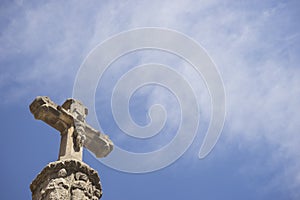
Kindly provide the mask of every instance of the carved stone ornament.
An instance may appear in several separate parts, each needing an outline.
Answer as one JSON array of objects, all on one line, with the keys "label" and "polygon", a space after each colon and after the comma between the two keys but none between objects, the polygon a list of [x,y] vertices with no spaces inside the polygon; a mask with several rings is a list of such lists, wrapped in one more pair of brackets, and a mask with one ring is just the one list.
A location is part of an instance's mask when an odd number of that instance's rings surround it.
[{"label": "carved stone ornament", "polygon": [[30,188],[32,192],[32,199],[35,200],[99,200],[102,195],[102,190],[99,177],[97,172],[93,169],[84,163],[80,161],[76,160],[64,160],[50,163],[46,166],[31,184]]},{"label": "carved stone ornament", "polygon": [[99,177],[97,172],[82,162],[82,158],[83,148],[87,148],[99,158],[107,156],[113,149],[113,144],[107,135],[96,130],[86,123],[85,119],[88,113],[88,110],[80,101],[72,99],[68,99],[60,106],[51,101],[49,97],[43,96],[39,96],[30,104],[30,110],[36,119],[43,121],[60,132],[61,134],[60,153],[59,151],[58,161],[51,163],[45,167],[32,183],[30,187],[32,192],[32,200],[98,200],[102,195],[102,191]]}]

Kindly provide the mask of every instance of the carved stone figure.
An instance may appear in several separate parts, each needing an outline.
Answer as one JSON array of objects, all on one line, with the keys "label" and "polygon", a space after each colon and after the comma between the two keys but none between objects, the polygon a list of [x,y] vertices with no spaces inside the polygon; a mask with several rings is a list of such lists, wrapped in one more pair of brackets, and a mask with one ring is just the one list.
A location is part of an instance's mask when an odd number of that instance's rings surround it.
[{"label": "carved stone figure", "polygon": [[108,155],[113,149],[113,144],[108,136],[94,129],[84,121],[88,112],[87,108],[79,101],[72,99],[68,99],[62,106],[58,106],[47,97],[37,97],[30,106],[30,111],[34,114],[35,118],[45,122],[54,128],[61,132],[61,141],[58,161],[50,163],[45,167],[32,183],[30,186],[32,193],[32,200],[99,200],[102,195],[102,191],[99,177],[97,172],[81,161],[82,159],[82,148],[85,147],[94,153],[98,157],[103,157]]},{"label": "carved stone figure", "polygon": [[80,200],[99,199],[102,195],[102,191],[99,177],[96,171],[91,168],[87,165],[80,161],[74,160],[66,160],[62,161],[58,161],[50,163],[49,165],[45,167],[32,183],[30,187],[33,194],[32,199],[37,200]]}]

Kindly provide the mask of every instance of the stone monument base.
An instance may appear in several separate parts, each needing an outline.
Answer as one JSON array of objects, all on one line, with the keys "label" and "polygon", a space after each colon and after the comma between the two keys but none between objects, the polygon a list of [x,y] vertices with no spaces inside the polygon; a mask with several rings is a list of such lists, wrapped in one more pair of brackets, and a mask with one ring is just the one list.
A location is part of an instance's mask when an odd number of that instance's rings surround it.
[{"label": "stone monument base", "polygon": [[80,161],[74,160],[62,160],[54,162],[48,164],[33,181],[30,186],[32,193],[32,200],[99,200],[102,195],[102,190],[100,180],[97,172],[86,164]]}]

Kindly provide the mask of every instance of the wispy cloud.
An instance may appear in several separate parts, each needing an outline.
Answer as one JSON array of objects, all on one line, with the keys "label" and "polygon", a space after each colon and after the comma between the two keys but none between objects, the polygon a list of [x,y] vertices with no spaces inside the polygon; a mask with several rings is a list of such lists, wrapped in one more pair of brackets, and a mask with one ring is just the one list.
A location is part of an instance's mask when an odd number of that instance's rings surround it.
[{"label": "wispy cloud", "polygon": [[[148,26],[154,26],[171,28],[182,32],[195,39],[205,47],[217,65],[224,80],[227,96],[227,120],[226,131],[222,134],[226,141],[223,145],[238,143],[245,148],[253,148],[253,152],[259,154],[261,149],[254,146],[272,145],[272,155],[266,155],[265,159],[269,159],[272,164],[268,167],[283,169],[269,184],[290,189],[295,198],[300,196],[296,188],[300,186],[299,161],[299,149],[298,145],[300,124],[299,103],[300,95],[299,46],[300,42],[299,27],[297,23],[299,16],[299,3],[295,1],[284,1],[280,2],[266,1],[262,2],[258,1],[247,2],[233,1],[191,1],[155,1],[151,3],[144,1],[127,1],[119,2],[111,1],[104,4],[97,1],[85,2],[66,2],[58,4],[53,2],[34,5],[27,2],[6,5],[6,15],[1,22],[0,49],[0,62],[1,66],[0,85],[2,104],[20,100],[41,94],[49,95],[61,100],[71,95],[73,83],[78,69],[85,56],[97,44],[113,34],[132,28]],[[175,65],[177,69],[187,76],[201,100],[201,107],[206,107],[205,115],[208,120],[210,102],[206,99],[201,99],[200,94],[204,94],[203,86],[197,86],[200,80],[189,70],[189,66],[182,67]],[[168,99],[154,89],[148,99],[148,103],[159,100],[169,105],[169,110],[173,106],[167,103]],[[251,167],[243,166],[247,169],[256,167],[265,172],[264,166],[253,163]],[[151,56],[140,56],[141,61],[148,61]],[[130,58],[122,64],[131,63]]]}]

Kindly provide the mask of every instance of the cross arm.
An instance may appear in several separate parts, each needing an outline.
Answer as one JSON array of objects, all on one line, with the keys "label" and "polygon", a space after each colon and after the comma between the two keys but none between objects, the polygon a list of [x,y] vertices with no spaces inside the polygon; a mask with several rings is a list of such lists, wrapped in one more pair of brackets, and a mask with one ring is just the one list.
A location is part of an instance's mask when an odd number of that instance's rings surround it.
[{"label": "cross arm", "polygon": [[49,125],[61,132],[63,131],[74,124],[74,120],[73,116],[69,113],[62,107],[58,105],[51,101],[48,97],[42,96],[40,96],[35,99],[30,106],[30,110],[33,115],[34,115],[35,119],[41,120],[45,122]]},{"label": "cross arm", "polygon": [[110,140],[108,136],[92,128],[90,125],[86,124],[85,127],[85,133],[86,139],[84,143],[84,146],[95,154],[97,158],[99,158],[107,156],[113,149],[113,144],[111,140]]}]

